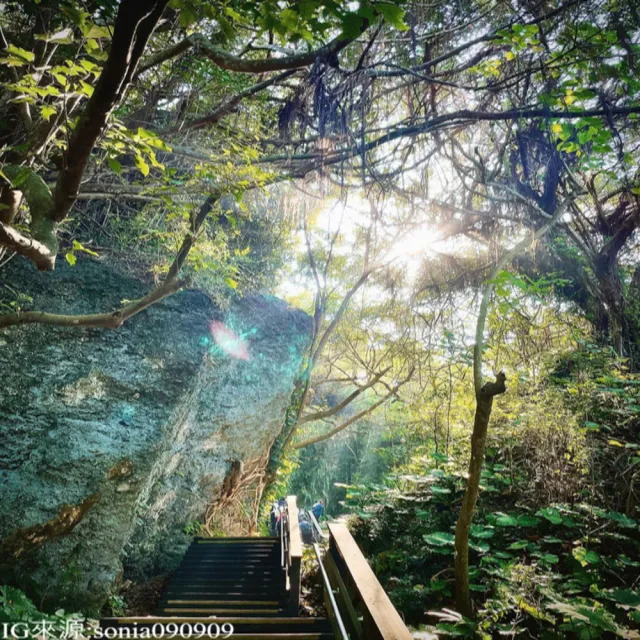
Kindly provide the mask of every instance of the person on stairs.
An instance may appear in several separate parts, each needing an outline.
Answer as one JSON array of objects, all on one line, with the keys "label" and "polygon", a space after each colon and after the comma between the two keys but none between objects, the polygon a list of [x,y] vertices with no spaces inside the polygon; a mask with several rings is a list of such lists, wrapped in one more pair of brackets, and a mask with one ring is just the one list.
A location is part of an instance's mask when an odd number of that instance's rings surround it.
[{"label": "person on stairs", "polygon": [[324,512],[324,508],[323,501],[324,500],[320,499],[312,506],[311,510],[318,523]]}]

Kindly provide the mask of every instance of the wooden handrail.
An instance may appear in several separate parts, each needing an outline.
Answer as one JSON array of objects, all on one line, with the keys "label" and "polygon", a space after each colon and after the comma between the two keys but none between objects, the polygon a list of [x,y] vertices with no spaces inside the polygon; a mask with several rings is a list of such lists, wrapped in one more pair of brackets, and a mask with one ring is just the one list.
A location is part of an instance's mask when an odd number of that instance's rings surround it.
[{"label": "wooden handrail", "polygon": [[287,505],[289,528],[290,533],[289,544],[289,556],[290,560],[302,557],[302,541],[299,526],[299,517],[296,496],[287,496]]},{"label": "wooden handrail", "polygon": [[286,500],[287,504],[287,511],[288,545],[287,554],[289,597],[289,608],[292,615],[297,615],[300,602],[301,574],[302,542],[299,526],[299,520],[296,496],[288,496]]},{"label": "wooden handrail", "polygon": [[329,554],[335,564],[335,568],[338,573],[337,579],[341,584],[342,590],[348,591],[349,601],[344,604],[351,610],[351,618],[354,618],[356,608],[362,616],[362,624],[356,618],[352,622],[353,628],[358,630],[351,636],[371,640],[412,640],[412,635],[388,597],[346,526],[341,524],[329,524],[330,538],[330,549]]}]

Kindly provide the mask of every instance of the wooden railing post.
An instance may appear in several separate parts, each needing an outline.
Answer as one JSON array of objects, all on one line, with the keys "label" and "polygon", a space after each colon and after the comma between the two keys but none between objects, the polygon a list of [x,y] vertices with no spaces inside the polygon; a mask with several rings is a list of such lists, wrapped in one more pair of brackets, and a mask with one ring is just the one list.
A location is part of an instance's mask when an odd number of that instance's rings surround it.
[{"label": "wooden railing post", "polygon": [[[330,540],[329,558],[327,564],[335,586],[338,590],[338,603],[341,608],[341,614],[353,637],[363,640],[412,640],[412,635],[388,597],[351,534],[344,524],[329,524]],[[358,614],[362,615],[362,622],[358,621]]]},{"label": "wooden railing post", "polygon": [[302,542],[299,527],[298,510],[296,496],[287,496],[287,509],[288,515],[287,519],[289,530],[288,562],[289,580],[289,608],[292,615],[298,615],[300,600],[301,576]]}]

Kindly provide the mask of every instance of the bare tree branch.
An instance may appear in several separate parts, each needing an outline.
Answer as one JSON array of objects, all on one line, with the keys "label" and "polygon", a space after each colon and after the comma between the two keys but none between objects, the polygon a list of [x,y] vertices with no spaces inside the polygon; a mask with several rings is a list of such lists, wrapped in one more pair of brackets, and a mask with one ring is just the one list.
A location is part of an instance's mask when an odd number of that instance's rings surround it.
[{"label": "bare tree branch", "polygon": [[375,385],[392,367],[389,366],[375,376],[368,382],[354,391],[339,403],[328,409],[303,416],[298,422],[298,426],[305,423],[327,418],[338,413],[352,402],[365,391]]},{"label": "bare tree branch", "polygon": [[293,445],[293,449],[300,449],[305,447],[328,439],[339,433],[358,420],[372,412],[387,401],[390,397],[396,394],[400,387],[408,381],[413,373],[413,369],[407,378],[401,382],[397,383],[386,395],[382,397],[369,407],[356,414],[327,433],[317,436]]},{"label": "bare tree branch", "polygon": [[291,69],[249,87],[221,103],[215,110],[204,116],[165,130],[159,133],[166,134],[173,133],[187,129],[192,129],[216,124],[223,117],[233,112],[238,105],[246,98],[256,94],[268,87],[275,84],[296,73],[297,69]]},{"label": "bare tree branch", "polygon": [[[330,42],[315,50],[286,56],[257,59],[249,59],[233,55],[215,46],[204,35],[196,33],[189,36],[175,45],[153,55],[141,65],[138,75],[159,64],[182,54],[192,48],[198,53],[208,58],[219,67],[231,71],[246,73],[260,73],[293,69],[298,69],[314,63],[316,59],[329,57],[339,52],[351,43],[353,39],[339,36]],[[368,22],[364,21],[362,32],[368,27]]]}]

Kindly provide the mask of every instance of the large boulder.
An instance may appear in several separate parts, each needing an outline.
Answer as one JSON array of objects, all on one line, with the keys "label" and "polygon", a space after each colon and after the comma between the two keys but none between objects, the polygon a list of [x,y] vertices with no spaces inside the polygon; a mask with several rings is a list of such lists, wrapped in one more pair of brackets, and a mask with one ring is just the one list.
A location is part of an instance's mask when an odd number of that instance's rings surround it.
[{"label": "large boulder", "polygon": [[[269,451],[280,431],[311,331],[311,318],[271,296],[249,296],[236,300],[223,312],[201,291],[184,291],[155,305],[126,322],[120,329],[72,328],[38,325],[13,326],[0,332],[0,366],[3,372],[0,404],[0,581],[18,585],[41,602],[85,610],[98,609],[124,574],[139,580],[175,569],[189,540],[190,527],[207,513],[225,528],[224,512],[231,513],[244,479],[256,479],[267,463]],[[18,304],[58,313],[89,313],[117,308],[123,299],[135,299],[149,287],[97,261],[86,258],[73,267],[63,264],[53,273],[39,273],[19,258],[0,270],[0,300],[9,308],[19,290],[29,295]]]}]

